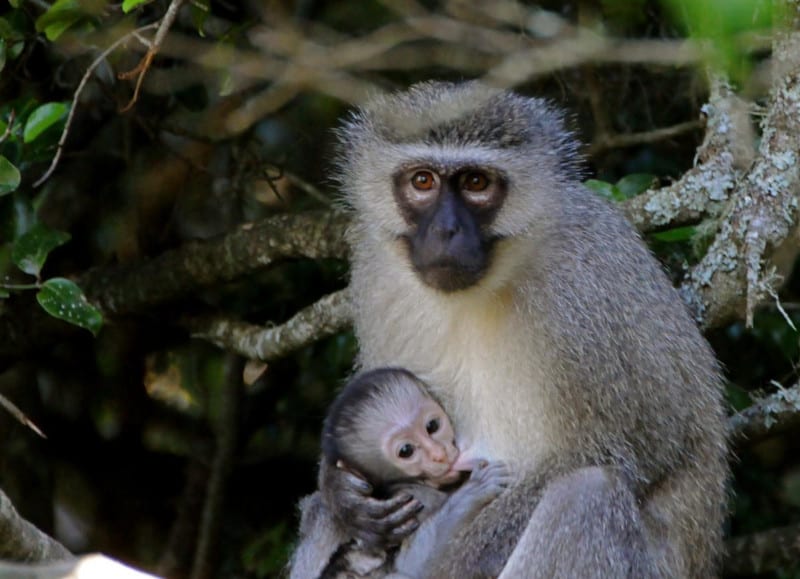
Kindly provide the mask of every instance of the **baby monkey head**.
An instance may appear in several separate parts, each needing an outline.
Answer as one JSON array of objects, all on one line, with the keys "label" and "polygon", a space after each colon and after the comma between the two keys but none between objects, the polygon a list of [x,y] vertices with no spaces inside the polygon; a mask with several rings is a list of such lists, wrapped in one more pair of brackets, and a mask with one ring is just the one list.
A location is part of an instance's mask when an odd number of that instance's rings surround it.
[{"label": "baby monkey head", "polygon": [[341,463],[365,477],[368,482],[377,487],[406,480],[420,480],[437,487],[455,482],[461,477],[458,468],[462,468],[453,427],[442,407],[428,393],[424,384],[411,373],[402,369],[382,368],[357,375],[345,387],[331,406],[323,427],[322,445],[324,459],[330,464]]}]

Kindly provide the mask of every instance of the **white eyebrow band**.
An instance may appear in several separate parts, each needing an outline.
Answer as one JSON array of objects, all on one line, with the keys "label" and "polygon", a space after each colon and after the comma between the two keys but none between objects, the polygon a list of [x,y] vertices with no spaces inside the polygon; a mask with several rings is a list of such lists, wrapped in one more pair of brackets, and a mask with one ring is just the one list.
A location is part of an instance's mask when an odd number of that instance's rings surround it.
[{"label": "white eyebrow band", "polygon": [[469,147],[457,145],[425,144],[402,144],[393,146],[395,155],[398,160],[392,172],[397,173],[419,167],[428,167],[441,170],[454,167],[488,167],[500,174],[507,172],[507,167],[511,159],[507,152],[492,148],[475,146]]}]

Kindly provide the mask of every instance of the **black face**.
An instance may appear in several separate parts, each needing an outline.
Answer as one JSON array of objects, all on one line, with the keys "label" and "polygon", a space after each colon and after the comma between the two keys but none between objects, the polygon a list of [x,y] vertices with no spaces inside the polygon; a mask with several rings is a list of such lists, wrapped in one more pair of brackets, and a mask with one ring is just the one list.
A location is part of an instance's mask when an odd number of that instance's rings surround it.
[{"label": "black face", "polygon": [[439,172],[427,166],[419,166],[398,172],[394,180],[394,194],[403,215],[412,227],[411,231],[403,237],[407,244],[412,265],[427,285],[446,292],[452,292],[468,288],[480,281],[488,267],[494,238],[486,232],[505,198],[506,186],[504,179],[496,172],[480,168],[464,167],[451,172]]}]

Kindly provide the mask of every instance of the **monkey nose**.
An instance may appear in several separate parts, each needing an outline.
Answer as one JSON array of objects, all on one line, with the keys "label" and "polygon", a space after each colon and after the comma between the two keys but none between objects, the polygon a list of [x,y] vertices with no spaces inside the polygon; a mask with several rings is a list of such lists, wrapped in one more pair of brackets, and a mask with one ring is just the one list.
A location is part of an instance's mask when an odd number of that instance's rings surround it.
[{"label": "monkey nose", "polygon": [[438,446],[431,449],[431,457],[434,462],[441,463],[447,462],[447,454],[444,448]]}]

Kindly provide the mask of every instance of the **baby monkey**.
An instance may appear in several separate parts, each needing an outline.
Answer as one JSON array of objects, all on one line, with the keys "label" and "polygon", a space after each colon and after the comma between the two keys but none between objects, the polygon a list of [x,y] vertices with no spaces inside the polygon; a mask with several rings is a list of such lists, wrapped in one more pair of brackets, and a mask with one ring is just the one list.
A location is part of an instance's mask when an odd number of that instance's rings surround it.
[{"label": "baby monkey", "polygon": [[[321,488],[310,500],[319,502],[305,510],[300,532],[307,539],[316,535],[318,540],[302,541],[313,545],[296,553],[292,563],[292,577],[298,579],[355,576],[424,578],[436,557],[462,528],[511,483],[513,477],[504,463],[489,464],[456,445],[454,428],[442,407],[432,398],[423,382],[405,369],[381,368],[357,375],[345,387],[331,406],[323,426],[321,469],[341,468],[370,488],[374,498],[393,497],[406,507],[387,510],[387,529],[392,529],[398,537],[376,537],[373,544],[360,543],[334,530],[346,527],[333,521],[327,506],[338,500],[341,489]],[[303,560],[305,552],[316,559],[323,552],[332,554],[323,568],[311,570],[316,564]],[[399,550],[384,547],[402,541]],[[469,470],[472,474],[459,486]],[[386,503],[375,501],[383,509]]]}]

